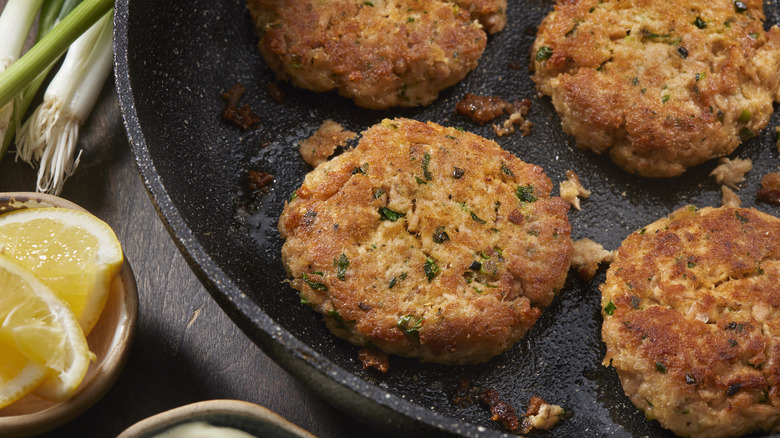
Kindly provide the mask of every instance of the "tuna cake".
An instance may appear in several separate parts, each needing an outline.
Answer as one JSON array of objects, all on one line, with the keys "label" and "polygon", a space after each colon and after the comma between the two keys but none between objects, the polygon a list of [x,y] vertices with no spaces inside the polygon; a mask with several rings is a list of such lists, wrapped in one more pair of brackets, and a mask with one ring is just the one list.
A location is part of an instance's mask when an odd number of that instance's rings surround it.
[{"label": "tuna cake", "polygon": [[490,140],[452,128],[400,118],[381,122],[365,131],[357,146],[312,170],[284,208],[278,224],[283,239],[282,258],[293,287],[300,291],[301,299],[322,315],[331,332],[359,346],[371,346],[392,354],[445,364],[469,364],[483,362],[509,348],[527,332],[564,284],[573,250],[565,200],[550,197],[552,183],[540,167],[525,163]]},{"label": "tuna cake", "polygon": [[550,97],[561,118],[564,131],[574,137],[579,147],[599,153],[609,152],[613,161],[627,171],[648,177],[673,177],[681,174],[689,167],[732,152],[743,141],[757,134],[766,126],[773,111],[773,101],[780,101],[780,28],[774,26],[766,32],[763,25],[764,15],[761,0],[693,0],[666,2],[651,0],[561,0],[540,25],[532,51],[533,77],[539,92]]},{"label": "tuna cake", "polygon": [[618,250],[601,288],[603,315],[602,337],[607,349],[604,364],[615,368],[626,393],[647,418],[658,420],[662,426],[681,436],[702,437],[736,436],[757,431],[779,431],[780,426],[780,220],[753,209],[685,207],[627,237]]},{"label": "tuna cake", "polygon": [[259,39],[259,49],[266,62],[280,80],[288,81],[298,87],[318,92],[334,90],[364,108],[381,109],[397,106],[407,107],[431,104],[440,91],[457,83],[475,67],[486,46],[487,36],[484,29],[491,33],[501,30],[506,24],[506,0],[308,0],[248,0],[248,6]]}]

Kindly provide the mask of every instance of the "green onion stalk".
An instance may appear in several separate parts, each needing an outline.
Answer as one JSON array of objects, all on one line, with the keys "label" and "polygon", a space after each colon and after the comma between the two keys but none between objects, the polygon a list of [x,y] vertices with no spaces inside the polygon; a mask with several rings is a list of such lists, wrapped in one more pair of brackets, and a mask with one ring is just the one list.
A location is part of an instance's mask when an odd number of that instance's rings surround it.
[{"label": "green onion stalk", "polygon": [[[23,118],[53,65],[51,65],[42,72],[19,94],[14,98],[13,114],[4,138],[0,131],[0,138],[3,138],[3,142],[0,148],[0,161],[10,145],[13,141],[17,130],[21,127],[21,123]],[[36,43],[45,37],[53,27],[65,18],[82,0],[44,0],[43,6],[41,7],[36,38]]]},{"label": "green onion stalk", "polygon": [[[0,108],[4,108],[32,83],[56,62],[72,43],[112,9],[114,4],[114,0],[84,0],[58,23],[25,54],[0,74]],[[33,5],[36,13],[44,0],[9,0],[3,12],[3,16],[10,6],[17,3],[22,4]],[[8,144],[4,140],[4,145],[0,153],[0,159],[4,154]],[[8,28],[0,21],[0,31]],[[17,22],[17,18],[8,21]],[[29,27],[23,40],[29,32]]]},{"label": "green onion stalk", "polygon": [[[0,16],[0,73],[6,70],[17,61],[21,53],[23,45],[26,40],[32,25],[44,0],[9,0]],[[13,108],[10,102],[3,102],[0,106],[0,138],[3,138],[8,130]]]},{"label": "green onion stalk", "polygon": [[44,94],[43,102],[24,123],[17,136],[17,158],[38,167],[37,190],[57,195],[62,191],[63,185],[68,176],[72,175],[78,165],[80,154],[76,154],[80,126],[87,120],[111,71],[113,58],[112,46],[113,24],[113,10],[110,10],[71,45],[57,74],[53,77]]}]

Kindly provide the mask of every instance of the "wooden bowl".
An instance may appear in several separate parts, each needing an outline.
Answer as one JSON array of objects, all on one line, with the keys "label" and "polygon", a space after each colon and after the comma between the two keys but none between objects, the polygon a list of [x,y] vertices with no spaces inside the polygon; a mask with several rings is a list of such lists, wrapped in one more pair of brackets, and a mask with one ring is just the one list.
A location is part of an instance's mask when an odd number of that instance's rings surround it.
[{"label": "wooden bowl", "polygon": [[[78,416],[94,404],[106,394],[118,377],[127,359],[134,335],[137,322],[138,306],[138,295],[135,279],[129,262],[125,259],[118,276],[112,283],[110,293],[100,318],[87,338],[88,346],[97,358],[90,366],[74,397],[64,402],[52,402],[30,394],[13,404],[0,410],[0,437],[8,438],[33,436],[54,429]],[[11,211],[23,208],[58,207],[86,211],[78,205],[58,197],[37,193],[14,192],[16,193],[0,193],[0,213]]]},{"label": "wooden bowl", "polygon": [[258,437],[269,438],[317,438],[310,433],[291,423],[279,415],[261,406],[247,402],[235,400],[209,400],[186,405],[163,412],[138,422],[121,433],[117,438],[150,438],[177,426],[194,422],[204,422],[213,426],[234,428]]}]

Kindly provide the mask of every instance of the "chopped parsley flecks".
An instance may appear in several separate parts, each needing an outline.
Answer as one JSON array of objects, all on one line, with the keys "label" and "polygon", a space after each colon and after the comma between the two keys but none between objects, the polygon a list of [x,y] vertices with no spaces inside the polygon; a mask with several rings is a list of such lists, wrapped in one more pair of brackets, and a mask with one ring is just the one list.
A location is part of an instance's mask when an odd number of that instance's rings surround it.
[{"label": "chopped parsley flecks", "polygon": [[440,273],[440,269],[435,260],[429,257],[426,260],[423,267],[423,270],[429,282],[430,282]]},{"label": "chopped parsley flecks", "polygon": [[616,308],[616,307],[612,301],[610,300],[606,306],[604,307],[604,311],[606,314],[611,316],[614,312]]},{"label": "chopped parsley flecks", "polygon": [[[315,290],[329,291],[327,287],[324,283],[311,280],[308,274],[306,273],[302,273],[301,279],[311,288]],[[319,275],[323,275],[321,274],[316,274]]]},{"label": "chopped parsley flecks", "polygon": [[706,28],[707,27],[707,23],[699,17],[697,16],[693,23],[697,28],[702,29]]},{"label": "chopped parsley flecks", "polygon": [[432,179],[432,175],[429,170],[429,166],[431,158],[430,154],[426,152],[423,157],[421,164],[421,166],[423,170],[423,175],[425,180],[427,181],[431,181]]},{"label": "chopped parsley flecks", "polygon": [[488,223],[484,220],[478,217],[478,215],[472,211],[470,211],[471,218],[475,221],[481,224],[485,224]]},{"label": "chopped parsley flecks", "polygon": [[339,327],[343,328],[344,326],[344,322],[345,322],[342,316],[336,309],[335,309],[327,311],[327,316],[331,318],[335,321],[336,321],[339,326]]},{"label": "chopped parsley flecks", "polygon": [[395,211],[389,208],[385,207],[379,208],[380,220],[387,220],[395,223],[398,219],[405,217],[405,213]]},{"label": "chopped parsley flecks", "polygon": [[417,318],[412,315],[407,315],[400,317],[397,323],[397,328],[403,332],[403,334],[416,341],[419,342],[420,333],[419,331],[422,326],[423,322],[423,318],[421,317]]},{"label": "chopped parsley flecks", "polygon": [[538,200],[534,195],[534,189],[533,185],[529,185],[523,186],[518,186],[516,190],[516,195],[519,200],[523,202],[534,202]]},{"label": "chopped parsley flecks", "polygon": [[539,48],[536,54],[536,61],[544,61],[548,59],[552,56],[553,52],[553,51],[550,47],[544,46]]},{"label": "chopped parsley flecks", "polygon": [[351,174],[356,174],[361,173],[359,174],[367,175],[367,174],[369,167],[369,163],[364,163],[361,167],[356,167],[352,170]]},{"label": "chopped parsley flecks", "polygon": [[346,271],[349,265],[349,260],[347,256],[343,253],[337,258],[333,260],[333,265],[337,270],[337,279],[344,281],[345,279]]},{"label": "chopped parsley flecks", "polygon": [[512,170],[508,167],[507,167],[505,163],[502,162],[501,165],[501,171],[506,175],[514,178],[516,176],[515,175]]}]

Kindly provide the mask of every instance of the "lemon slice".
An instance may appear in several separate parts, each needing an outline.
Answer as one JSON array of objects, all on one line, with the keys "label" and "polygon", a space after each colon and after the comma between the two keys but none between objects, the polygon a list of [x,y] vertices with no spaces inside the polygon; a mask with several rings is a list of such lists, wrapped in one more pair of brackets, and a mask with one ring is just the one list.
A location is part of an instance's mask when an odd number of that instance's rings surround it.
[{"label": "lemon slice", "polygon": [[48,379],[52,382],[53,392],[58,397],[67,398],[75,392],[94,356],[89,350],[84,334],[75,316],[64,302],[55,296],[34,274],[5,257],[0,257],[0,343],[0,407],[14,402],[36,388]]},{"label": "lemon slice", "polygon": [[18,264],[30,270],[61,299],[65,301],[76,316],[86,336],[97,322],[107,299],[112,279],[119,272],[123,259],[121,246],[111,228],[97,217],[85,212],[62,208],[29,208],[0,215],[0,252]]}]

